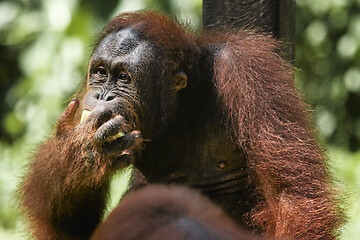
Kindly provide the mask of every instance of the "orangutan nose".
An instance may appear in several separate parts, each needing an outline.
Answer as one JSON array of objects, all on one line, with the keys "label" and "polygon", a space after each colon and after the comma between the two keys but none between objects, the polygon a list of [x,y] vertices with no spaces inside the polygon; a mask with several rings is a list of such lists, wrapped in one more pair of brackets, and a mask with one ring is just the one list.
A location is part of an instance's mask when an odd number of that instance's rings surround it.
[{"label": "orangutan nose", "polygon": [[103,105],[109,105],[113,104],[114,100],[116,97],[115,93],[111,92],[112,91],[93,90],[92,92],[88,93],[84,101],[84,107],[87,109],[93,109],[98,106]]}]

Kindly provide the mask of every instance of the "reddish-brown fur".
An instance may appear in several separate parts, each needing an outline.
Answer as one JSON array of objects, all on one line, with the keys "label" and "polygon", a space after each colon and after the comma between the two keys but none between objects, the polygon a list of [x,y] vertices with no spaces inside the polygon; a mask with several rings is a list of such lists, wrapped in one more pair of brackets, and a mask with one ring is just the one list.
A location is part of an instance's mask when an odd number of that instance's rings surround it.
[{"label": "reddish-brown fur", "polygon": [[235,141],[247,154],[247,160],[254,178],[258,182],[257,190],[263,198],[251,213],[252,223],[266,231],[269,235],[278,236],[293,236],[299,239],[331,239],[337,235],[338,226],[342,221],[336,195],[330,184],[331,180],[326,166],[326,157],[322,150],[317,143],[311,125],[309,114],[300,96],[295,90],[293,78],[293,67],[277,55],[278,43],[269,36],[260,36],[251,32],[240,32],[236,34],[221,34],[220,40],[215,37],[212,41],[226,41],[228,45],[216,56],[214,65],[215,77],[215,84],[218,90],[218,96],[228,117]]},{"label": "reddish-brown fur", "polygon": [[[225,128],[224,132],[229,132],[234,145],[245,152],[250,183],[257,187],[251,195],[256,201],[256,205],[250,212],[244,213],[243,219],[247,219],[247,226],[268,236],[287,237],[298,239],[335,239],[343,220],[336,193],[331,183],[326,163],[326,156],[318,145],[312,128],[308,111],[300,96],[295,90],[293,78],[293,67],[278,56],[279,43],[268,36],[245,30],[203,34],[196,36],[186,31],[177,23],[164,16],[148,11],[124,14],[111,22],[100,36],[99,42],[110,32],[129,26],[143,33],[150,41],[164,50],[164,54],[185,70],[197,69],[200,60],[192,61],[201,55],[203,49],[216,49],[210,51],[213,56],[206,56],[206,61],[213,59],[213,68],[202,74],[210,77],[213,69],[213,83],[217,96],[217,103]],[[29,216],[31,229],[37,239],[87,239],[101,219],[105,205],[105,198],[110,178],[113,172],[122,166],[113,167],[111,159],[104,159],[101,154],[94,156],[92,168],[83,163],[86,156],[86,146],[73,143],[92,142],[93,129],[72,128],[80,121],[73,119],[79,103],[77,100],[70,103],[67,112],[60,119],[57,134],[42,145],[35,156],[35,161],[30,164],[30,170],[23,183],[24,209]],[[237,202],[241,204],[242,198]],[[68,228],[73,225],[74,229]]]},{"label": "reddish-brown fur", "polygon": [[126,196],[116,208],[97,229],[91,239],[96,240],[135,240],[139,239],[146,240],[157,239],[180,240],[184,239],[193,240],[213,240],[217,239],[222,240],[239,239],[259,239],[254,236],[241,230],[216,206],[206,198],[202,196],[196,191],[183,187],[175,186],[149,185]]}]

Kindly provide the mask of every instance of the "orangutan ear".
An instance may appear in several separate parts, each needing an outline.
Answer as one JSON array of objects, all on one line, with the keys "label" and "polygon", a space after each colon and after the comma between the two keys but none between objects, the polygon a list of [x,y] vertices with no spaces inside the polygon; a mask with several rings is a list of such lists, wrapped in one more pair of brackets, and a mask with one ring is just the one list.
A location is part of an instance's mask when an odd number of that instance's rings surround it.
[{"label": "orangutan ear", "polygon": [[187,85],[187,76],[184,72],[178,71],[180,72],[176,72],[174,76],[173,87],[174,91],[177,92],[186,87]]}]

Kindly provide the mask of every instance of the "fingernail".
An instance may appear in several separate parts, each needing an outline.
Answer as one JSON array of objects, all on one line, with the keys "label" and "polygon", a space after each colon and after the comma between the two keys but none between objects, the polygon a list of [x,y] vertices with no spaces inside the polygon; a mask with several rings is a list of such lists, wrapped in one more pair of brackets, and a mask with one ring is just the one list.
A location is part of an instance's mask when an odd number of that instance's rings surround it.
[{"label": "fingernail", "polygon": [[132,151],[128,149],[126,150],[125,150],[121,153],[121,157],[123,155],[131,155],[132,153]]},{"label": "fingernail", "polygon": [[75,98],[70,101],[72,102],[77,101],[78,98],[76,96]]},{"label": "fingernail", "polygon": [[142,136],[141,132],[136,130],[134,132],[136,138],[141,138]]}]

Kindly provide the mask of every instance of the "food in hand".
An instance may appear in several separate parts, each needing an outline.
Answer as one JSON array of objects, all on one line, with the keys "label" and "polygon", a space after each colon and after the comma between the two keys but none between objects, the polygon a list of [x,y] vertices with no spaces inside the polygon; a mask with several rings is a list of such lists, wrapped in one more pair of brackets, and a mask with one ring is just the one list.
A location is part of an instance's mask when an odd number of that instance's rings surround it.
[{"label": "food in hand", "polygon": [[91,112],[88,110],[83,110],[81,117],[80,123],[84,122],[89,116]]}]

